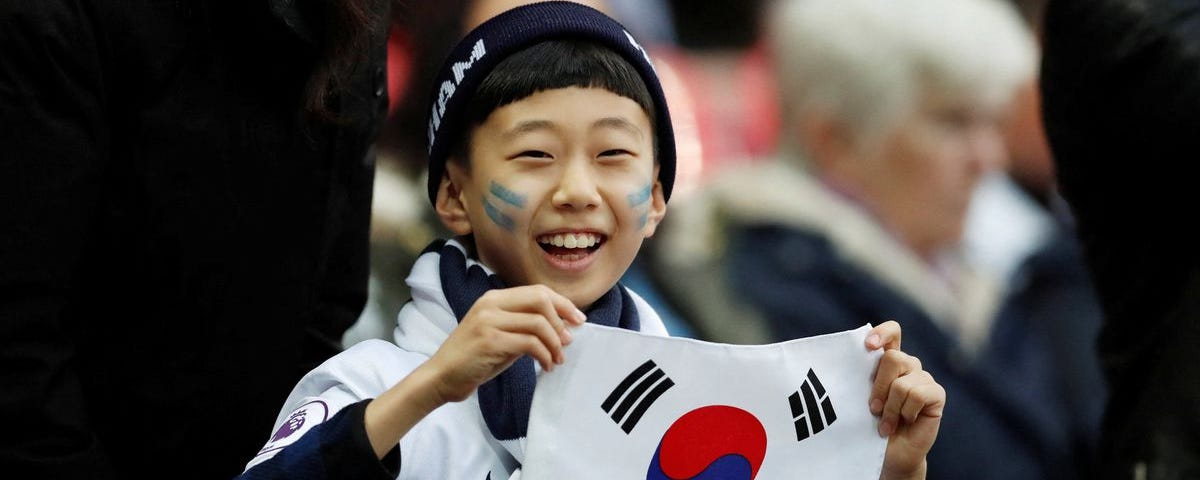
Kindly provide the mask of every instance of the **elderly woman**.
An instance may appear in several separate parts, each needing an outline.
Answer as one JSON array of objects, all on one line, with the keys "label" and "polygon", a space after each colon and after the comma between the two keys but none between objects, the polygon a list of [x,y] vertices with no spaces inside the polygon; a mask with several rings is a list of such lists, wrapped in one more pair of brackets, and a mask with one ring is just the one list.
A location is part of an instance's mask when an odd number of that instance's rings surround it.
[{"label": "elderly woman", "polygon": [[[680,204],[656,241],[652,263],[663,293],[708,339],[752,343],[816,335],[894,319],[905,327],[904,343],[946,387],[948,403],[939,440],[929,455],[929,479],[1063,479],[1083,476],[1103,399],[1096,384],[1080,385],[1077,364],[1062,358],[1088,358],[1089,342],[1055,337],[1066,329],[1033,312],[1096,311],[1092,299],[1057,293],[1058,284],[1019,283],[995,276],[968,261],[960,248],[969,205],[981,176],[1001,168],[1006,160],[1002,123],[1017,87],[1034,76],[1036,51],[1033,38],[1009,5],[991,0],[807,0],[784,2],[774,14],[772,36],[785,116],[784,144],[777,160],[756,169],[727,174],[686,204]],[[1025,267],[1023,278],[1039,280],[1035,262]],[[1081,274],[1073,284],[1087,286]]]}]

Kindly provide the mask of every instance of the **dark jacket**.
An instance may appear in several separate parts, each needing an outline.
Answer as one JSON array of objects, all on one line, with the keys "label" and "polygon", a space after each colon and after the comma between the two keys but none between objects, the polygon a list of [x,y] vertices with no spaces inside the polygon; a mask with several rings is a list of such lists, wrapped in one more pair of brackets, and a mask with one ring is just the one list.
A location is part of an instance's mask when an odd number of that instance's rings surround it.
[{"label": "dark jacket", "polygon": [[1021,283],[1008,298],[993,324],[987,345],[971,358],[920,308],[854,264],[842,261],[826,239],[803,231],[762,224],[732,232],[728,270],[736,295],[759,309],[778,341],[853,329],[867,323],[895,320],[903,327],[903,351],[921,359],[923,366],[947,391],[947,404],[937,440],[928,457],[930,479],[1034,479],[1057,480],[1091,478],[1094,446],[1104,394],[1090,344],[1100,314],[1082,266],[1069,242],[1058,243],[1030,259],[1023,268]]},{"label": "dark jacket", "polygon": [[306,120],[302,112],[303,92],[318,52],[298,31],[291,2],[235,1],[161,1],[17,0],[0,2],[0,351],[3,385],[0,392],[0,470],[12,478],[132,478],[145,471],[172,478],[228,478],[237,474],[268,435],[277,407],[302,374],[338,351],[340,335],[356,318],[365,300],[373,156],[368,150],[385,107],[383,32],[343,92],[328,101],[340,124]]},{"label": "dark jacket", "polygon": [[[724,341],[723,332],[736,329],[737,340],[778,341],[831,333],[895,319],[903,329],[903,351],[916,357],[946,390],[947,402],[937,440],[928,456],[930,480],[1063,480],[1091,478],[1100,416],[1106,394],[1093,348],[1100,321],[1099,305],[1072,238],[1037,207],[1024,210],[1006,200],[1005,221],[1000,222],[1006,242],[1024,247],[1006,251],[1003,262],[981,257],[978,228],[966,236],[960,256],[947,257],[938,272],[905,246],[860,205],[840,195],[786,159],[727,174],[673,213],[658,233],[653,253],[664,294],[682,308],[688,318],[696,320],[703,338]],[[1029,220],[1039,228],[1018,227]]]}]

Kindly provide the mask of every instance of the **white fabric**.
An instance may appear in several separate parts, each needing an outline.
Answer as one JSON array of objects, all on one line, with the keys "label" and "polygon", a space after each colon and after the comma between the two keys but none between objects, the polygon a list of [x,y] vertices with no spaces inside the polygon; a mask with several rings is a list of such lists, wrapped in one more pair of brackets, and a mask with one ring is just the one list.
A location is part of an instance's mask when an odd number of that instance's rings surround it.
[{"label": "white fabric", "polygon": [[[527,454],[522,479],[527,480],[558,479],[646,479],[653,456],[666,432],[687,413],[706,406],[733,406],[750,413],[762,425],[766,441],[760,469],[754,478],[878,479],[887,443],[877,433],[877,421],[867,408],[873,373],[882,352],[868,352],[864,344],[870,325],[855,330],[767,345],[749,346],[718,344],[679,338],[655,337],[600,326],[586,325],[575,330],[573,343],[564,351],[569,361],[539,378],[530,419]],[[602,405],[633,371],[649,359],[665,374],[653,386],[670,379],[674,384],[652,402],[627,434]],[[820,389],[807,381],[810,368],[821,384],[828,399],[837,417],[831,422],[805,411],[806,419],[828,425],[799,441],[789,397],[809,383],[811,392]],[[743,426],[723,430],[715,427],[700,430],[708,434],[689,437],[686,451],[695,454],[711,446],[716,453],[738,453],[727,445],[729,435],[748,430]],[[639,405],[647,400],[656,386],[637,391],[634,387],[623,391]],[[700,472],[692,470],[675,478],[689,478]]]},{"label": "white fabric", "polygon": [[965,225],[963,241],[965,254],[972,263],[992,272],[994,277],[1010,283],[1021,265],[1051,240],[1055,232],[1055,221],[1045,209],[1038,205],[1005,173],[993,173],[981,179],[970,205]]},{"label": "white fabric", "polygon": [[[272,457],[315,425],[331,417],[344,407],[365,399],[376,397],[400,381],[433,354],[458,323],[442,292],[437,254],[425,254],[418,258],[407,280],[414,299],[401,309],[395,331],[395,344],[379,340],[366,340],[333,357],[305,375],[289,395],[274,424],[273,433],[279,432],[298,409],[311,409],[314,402],[323,403],[327,411],[325,418],[311,414],[296,433],[267,443],[247,465],[248,469]],[[398,479],[408,480],[451,479],[507,479],[515,473],[523,457],[523,446],[512,442],[503,446],[491,436],[480,412],[477,398],[473,394],[466,401],[443,405],[418,423],[400,442],[402,464]],[[628,291],[635,302],[643,333],[666,336],[666,329],[648,304],[633,292]],[[451,240],[450,244],[462,249],[461,245]],[[468,267],[476,262],[468,259]]]}]

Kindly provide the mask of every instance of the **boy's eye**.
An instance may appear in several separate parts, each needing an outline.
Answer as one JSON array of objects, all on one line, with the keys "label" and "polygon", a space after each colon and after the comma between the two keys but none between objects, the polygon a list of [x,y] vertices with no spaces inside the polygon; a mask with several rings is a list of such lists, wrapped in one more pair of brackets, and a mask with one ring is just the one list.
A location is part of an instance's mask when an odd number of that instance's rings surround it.
[{"label": "boy's eye", "polygon": [[628,155],[632,155],[632,153],[626,150],[620,149],[612,149],[601,152],[600,156],[604,157],[619,156]]},{"label": "boy's eye", "polygon": [[532,150],[528,150],[522,152],[515,157],[520,159],[521,157],[530,158],[552,158],[548,153],[542,151]]}]

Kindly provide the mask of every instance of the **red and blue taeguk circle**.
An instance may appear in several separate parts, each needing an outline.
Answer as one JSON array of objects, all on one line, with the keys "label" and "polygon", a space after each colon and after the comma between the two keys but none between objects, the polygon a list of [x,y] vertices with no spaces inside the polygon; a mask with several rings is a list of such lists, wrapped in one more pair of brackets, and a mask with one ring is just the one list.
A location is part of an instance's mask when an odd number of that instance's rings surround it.
[{"label": "red and blue taeguk circle", "polygon": [[713,405],[695,409],[678,418],[667,430],[654,453],[647,475],[647,480],[751,480],[755,478],[765,455],[767,438],[765,430],[757,418],[745,410],[725,405]]}]

